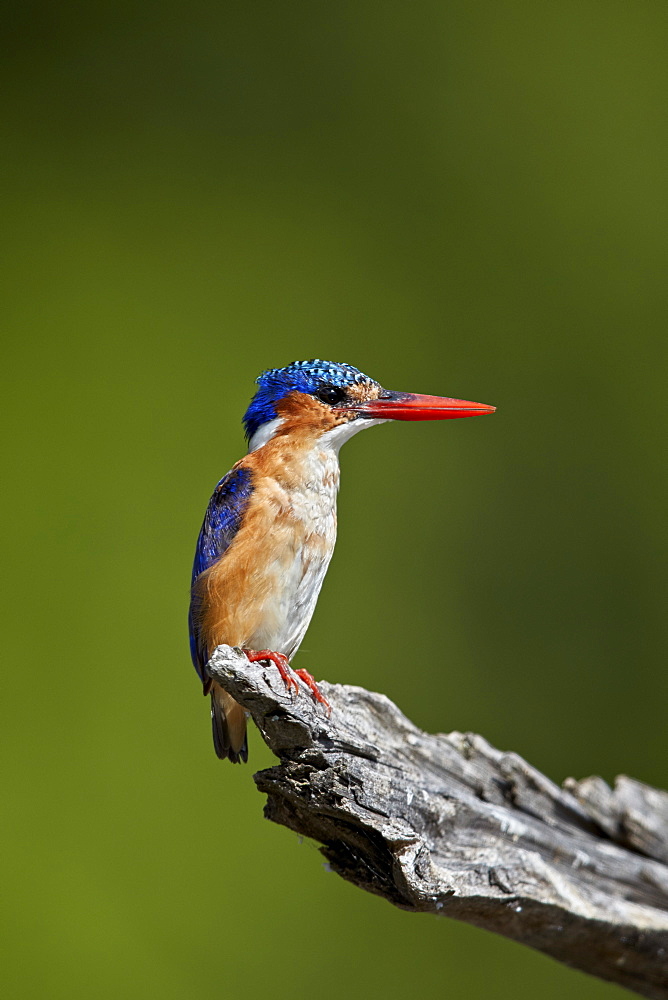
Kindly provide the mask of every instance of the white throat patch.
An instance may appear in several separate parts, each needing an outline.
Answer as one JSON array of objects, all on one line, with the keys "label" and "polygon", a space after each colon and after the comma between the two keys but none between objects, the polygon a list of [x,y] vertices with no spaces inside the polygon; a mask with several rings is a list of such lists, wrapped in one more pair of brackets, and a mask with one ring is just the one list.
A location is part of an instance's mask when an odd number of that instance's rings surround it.
[{"label": "white throat patch", "polygon": [[[362,418],[338,425],[324,433],[318,441],[318,445],[328,447],[337,453],[344,443],[361,430],[387,422],[384,418],[366,419]],[[254,452],[269,442],[276,434],[283,422],[283,418],[277,417],[261,425],[253,435],[249,442],[248,453]]]},{"label": "white throat patch", "polygon": [[336,426],[322,435],[318,443],[331,448],[336,454],[344,443],[361,430],[387,422],[387,420],[378,418],[370,419],[359,418]]}]

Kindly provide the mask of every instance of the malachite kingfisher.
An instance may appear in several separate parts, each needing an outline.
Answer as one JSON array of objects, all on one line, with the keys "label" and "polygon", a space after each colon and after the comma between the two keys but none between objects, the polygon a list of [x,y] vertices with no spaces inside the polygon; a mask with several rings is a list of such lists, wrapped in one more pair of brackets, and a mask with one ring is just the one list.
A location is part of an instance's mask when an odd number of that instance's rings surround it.
[{"label": "malachite kingfisher", "polygon": [[334,549],[337,527],[336,501],[339,484],[339,448],[358,431],[391,420],[433,420],[459,418],[492,413],[496,407],[458,399],[390,391],[351,365],[312,359],[265,371],[256,379],[258,387],[244,417],[249,452],[219,481],[209,502],[197,543],[192,578],[189,623],[192,660],[210,699],[214,747],[218,757],[235,763],[247,760],[246,714],[243,708],[207,674],[207,663],[218,644],[240,647],[251,661],[273,661],[287,687],[298,693],[301,681],[327,712],[330,708],[309,672],[288,666],[307,630]]}]

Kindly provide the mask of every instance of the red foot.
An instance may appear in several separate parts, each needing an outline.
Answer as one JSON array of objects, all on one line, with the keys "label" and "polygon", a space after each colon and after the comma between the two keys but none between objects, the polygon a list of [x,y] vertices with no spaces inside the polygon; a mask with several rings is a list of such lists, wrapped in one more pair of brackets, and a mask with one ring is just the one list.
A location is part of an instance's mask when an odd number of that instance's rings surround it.
[{"label": "red foot", "polygon": [[297,669],[294,672],[305,684],[311,691],[315,700],[325,706],[328,716],[331,716],[331,707],[329,703],[319,690],[313,677],[309,672],[304,669]]},{"label": "red foot", "polygon": [[245,654],[250,662],[255,662],[265,660],[270,660],[275,664],[288,690],[293,686],[297,694],[299,693],[299,685],[290,671],[289,662],[286,655],[269,650],[251,651],[245,650]]}]

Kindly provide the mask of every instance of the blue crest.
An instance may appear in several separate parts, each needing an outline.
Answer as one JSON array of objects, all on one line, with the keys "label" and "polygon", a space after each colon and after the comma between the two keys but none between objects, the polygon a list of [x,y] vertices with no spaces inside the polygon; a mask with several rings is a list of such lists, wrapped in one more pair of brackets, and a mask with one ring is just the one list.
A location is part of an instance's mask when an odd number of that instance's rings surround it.
[{"label": "blue crest", "polygon": [[283,368],[267,370],[260,375],[256,381],[259,387],[248,408],[244,417],[246,435],[249,440],[261,425],[277,417],[275,403],[294,391],[311,394],[328,385],[343,388],[357,384],[374,382],[368,376],[352,366],[318,359],[294,362]]}]

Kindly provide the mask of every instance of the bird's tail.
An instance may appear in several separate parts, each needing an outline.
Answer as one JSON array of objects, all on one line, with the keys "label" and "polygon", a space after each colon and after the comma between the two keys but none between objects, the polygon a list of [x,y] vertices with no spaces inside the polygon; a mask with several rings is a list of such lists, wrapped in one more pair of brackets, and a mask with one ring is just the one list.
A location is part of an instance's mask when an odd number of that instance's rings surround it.
[{"label": "bird's tail", "polygon": [[214,682],[210,689],[213,742],[216,754],[221,759],[229,758],[232,763],[246,762],[248,757],[246,714],[244,710],[230,695]]}]

